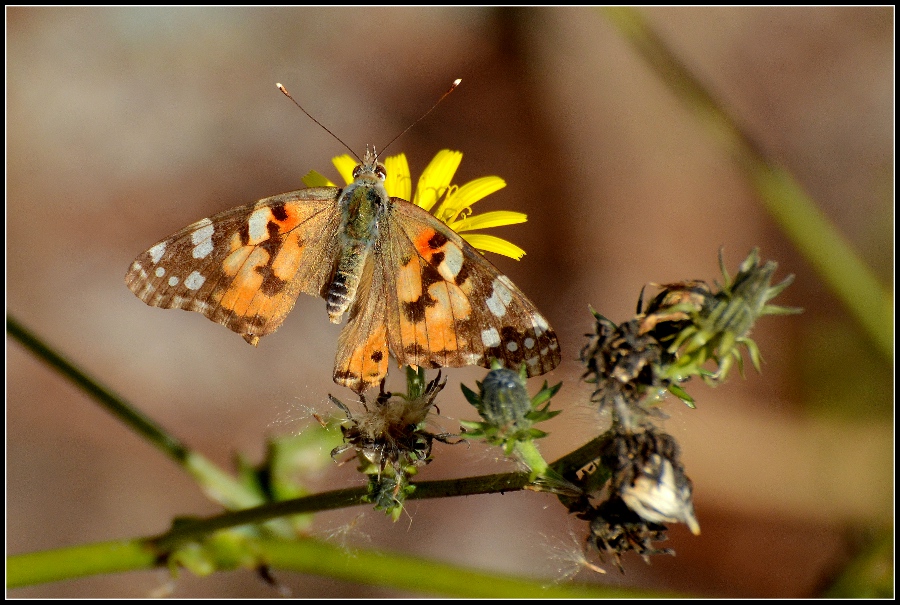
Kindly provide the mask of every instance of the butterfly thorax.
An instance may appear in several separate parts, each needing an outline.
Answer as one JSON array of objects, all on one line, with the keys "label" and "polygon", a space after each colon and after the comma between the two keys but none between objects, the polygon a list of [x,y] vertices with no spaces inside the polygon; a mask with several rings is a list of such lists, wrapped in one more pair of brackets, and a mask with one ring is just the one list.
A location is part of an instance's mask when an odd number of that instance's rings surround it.
[{"label": "butterfly thorax", "polygon": [[389,198],[383,184],[385,173],[384,166],[366,156],[366,161],[354,170],[354,181],[342,191],[338,201],[341,212],[341,223],[338,234],[340,251],[333,275],[325,290],[326,307],[331,323],[340,323],[342,315],[349,309],[355,300],[366,262],[378,237],[379,220],[389,205]]}]

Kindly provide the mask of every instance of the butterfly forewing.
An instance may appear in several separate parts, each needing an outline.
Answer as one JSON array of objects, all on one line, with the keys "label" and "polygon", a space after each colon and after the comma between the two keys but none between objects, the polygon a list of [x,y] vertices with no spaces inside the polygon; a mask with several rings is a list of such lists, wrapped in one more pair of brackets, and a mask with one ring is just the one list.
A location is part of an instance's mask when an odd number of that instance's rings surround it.
[{"label": "butterfly forewing", "polygon": [[293,306],[300,291],[317,296],[330,276],[335,255],[340,213],[335,202],[340,189],[326,187],[300,190],[264,199],[248,206],[234,208],[196,222],[157,244],[136,258],[125,278],[126,284],[142,300],[152,306],[196,311],[240,334],[253,345],[262,336],[276,330]]},{"label": "butterfly forewing", "polygon": [[468,243],[428,212],[399,198],[392,198],[390,210],[382,220],[379,253],[375,256],[386,288],[388,325],[387,330],[390,349],[400,363],[433,368],[478,365],[489,367],[492,359],[500,360],[506,367],[517,368],[524,363],[530,376],[542,374],[555,368],[561,359],[556,335],[535,307],[514,284]]}]

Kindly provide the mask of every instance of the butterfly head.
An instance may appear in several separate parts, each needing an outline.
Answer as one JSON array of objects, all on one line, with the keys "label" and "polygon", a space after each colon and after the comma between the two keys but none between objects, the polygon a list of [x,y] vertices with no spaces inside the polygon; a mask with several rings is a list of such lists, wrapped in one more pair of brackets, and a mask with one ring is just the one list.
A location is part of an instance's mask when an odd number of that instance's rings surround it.
[{"label": "butterfly head", "polygon": [[376,179],[381,182],[384,182],[386,178],[386,169],[384,165],[378,161],[378,156],[373,147],[367,146],[367,150],[364,158],[362,162],[354,168],[353,175],[354,180],[362,178],[365,179]]}]

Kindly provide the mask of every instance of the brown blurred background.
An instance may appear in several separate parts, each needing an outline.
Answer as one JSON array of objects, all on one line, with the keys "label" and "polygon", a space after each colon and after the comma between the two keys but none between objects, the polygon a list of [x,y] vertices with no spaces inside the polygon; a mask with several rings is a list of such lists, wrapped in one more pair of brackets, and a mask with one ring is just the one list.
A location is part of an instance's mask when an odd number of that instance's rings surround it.
[{"label": "brown blurred background", "polygon": [[[530,222],[498,232],[527,250],[522,262],[492,258],[541,308],[559,334],[566,360],[549,378],[566,381],[556,406],[566,409],[541,447],[551,460],[598,434],[601,422],[584,404],[588,391],[575,358],[591,325],[588,304],[616,321],[629,318],[644,283],[718,278],[716,252],[721,245],[731,272],[754,245],[780,265],[776,281],[793,272],[797,280],[776,303],[805,307],[804,315],[763,318],[753,333],[765,359],[762,376],[751,369],[714,390],[691,382],[698,410],[670,401],[665,428],[681,441],[703,535],[673,525],[668,543],[677,557],[626,558],[627,575],[580,573],[579,580],[737,597],[814,596],[854,553],[869,530],[890,525],[893,514],[892,363],[880,355],[766,213],[735,160],[651,71],[598,11],[587,9],[56,9],[7,9],[7,311],[187,442],[223,466],[237,450],[259,459],[265,435],[302,429],[303,404],[328,414],[327,392],[343,395],[330,379],[338,327],[328,324],[323,301],[303,296],[281,329],[256,348],[197,314],[147,308],[127,290],[122,279],[133,257],[164,236],[217,211],[303,186],[300,179],[311,168],[337,179],[329,160],[345,150],[281,96],[273,84],[281,81],[311,113],[361,153],[368,142],[381,146],[425,111],[456,77],[462,87],[390,149],[407,153],[415,180],[438,149],[460,149],[465,155],[455,183],[494,173],[508,180],[507,188],[479,203],[478,211],[506,209],[528,212]],[[771,155],[791,171],[886,284],[893,287],[893,10],[889,8],[663,8],[643,10],[651,25]],[[7,551],[15,553],[159,533],[177,516],[218,512],[179,469],[8,338],[7,351]],[[552,580],[569,568],[559,555],[574,550],[586,530],[547,494],[521,493],[414,503],[399,524],[361,508],[320,515],[319,536],[358,518],[348,540],[491,570]],[[168,582],[163,572],[140,572],[19,589],[12,596],[145,597]],[[422,478],[448,478],[512,468],[483,448],[439,445]],[[174,587],[174,596],[276,596],[248,571],[197,579],[185,573]],[[296,596],[392,596],[394,592],[278,572]],[[445,430],[472,416],[457,386],[482,374],[456,369],[440,404]],[[347,464],[316,478],[319,491],[360,484]]]}]

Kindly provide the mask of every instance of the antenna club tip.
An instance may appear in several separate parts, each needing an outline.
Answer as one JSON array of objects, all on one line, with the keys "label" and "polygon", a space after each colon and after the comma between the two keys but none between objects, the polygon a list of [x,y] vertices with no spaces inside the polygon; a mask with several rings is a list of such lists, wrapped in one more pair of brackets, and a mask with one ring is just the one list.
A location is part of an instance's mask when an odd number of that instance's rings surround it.
[{"label": "antenna club tip", "polygon": [[454,87],[454,88],[460,84],[462,80],[460,79],[462,78],[458,78],[453,82],[452,87]]},{"label": "antenna club tip", "polygon": [[280,83],[276,83],[276,87],[280,90],[284,88],[282,84]]}]

